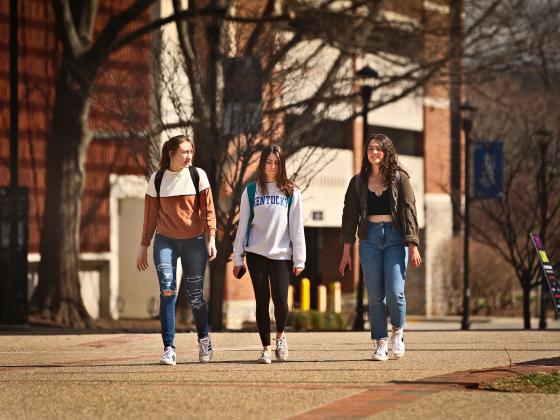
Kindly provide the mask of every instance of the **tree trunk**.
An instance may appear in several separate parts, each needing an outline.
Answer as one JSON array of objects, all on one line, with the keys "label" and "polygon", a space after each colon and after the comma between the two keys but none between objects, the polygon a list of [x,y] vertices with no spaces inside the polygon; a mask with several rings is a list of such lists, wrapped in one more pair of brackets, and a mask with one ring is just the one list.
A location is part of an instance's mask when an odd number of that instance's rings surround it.
[{"label": "tree trunk", "polygon": [[531,329],[531,323],[530,316],[531,318],[530,309],[530,291],[531,293],[530,281],[526,281],[524,285],[523,286],[523,313],[524,325],[524,329]]},{"label": "tree trunk", "polygon": [[79,274],[81,197],[84,189],[84,166],[87,149],[92,137],[87,127],[90,106],[89,91],[92,82],[86,81],[83,73],[77,76],[70,69],[78,67],[75,62],[67,62],[61,66],[56,82],[56,96],[53,113],[52,130],[47,152],[47,173],[44,217],[41,235],[40,250],[39,281],[31,302],[31,312],[61,324],[73,327],[85,327],[91,325],[91,319],[84,306],[80,291]]}]

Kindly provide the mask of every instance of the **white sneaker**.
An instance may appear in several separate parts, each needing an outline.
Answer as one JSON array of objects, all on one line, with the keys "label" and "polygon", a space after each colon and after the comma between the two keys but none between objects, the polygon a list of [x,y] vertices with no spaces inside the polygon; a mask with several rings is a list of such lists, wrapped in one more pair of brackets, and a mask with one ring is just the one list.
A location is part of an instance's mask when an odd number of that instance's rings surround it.
[{"label": "white sneaker", "polygon": [[372,356],[373,360],[380,361],[387,361],[388,359],[388,354],[387,339],[379,339],[381,340],[376,340],[376,347],[375,351]]},{"label": "white sneaker", "polygon": [[283,337],[279,339],[276,339],[276,348],[275,353],[276,359],[282,361],[286,361],[288,358],[288,345],[286,336]]},{"label": "white sneaker", "polygon": [[213,351],[210,336],[208,336],[204,338],[199,340],[199,361],[202,363],[206,363],[210,362],[213,356]]},{"label": "white sneaker", "polygon": [[393,330],[393,332],[391,340],[392,349],[392,353],[394,357],[399,358],[403,357],[405,353],[404,334],[402,329],[398,330]]},{"label": "white sneaker", "polygon": [[269,352],[267,351],[263,351],[262,350],[261,355],[258,359],[257,362],[261,364],[270,364],[271,362],[271,356]]},{"label": "white sneaker", "polygon": [[176,354],[174,348],[170,346],[166,346],[168,347],[165,347],[164,351],[160,359],[160,364],[169,365],[176,365]]}]

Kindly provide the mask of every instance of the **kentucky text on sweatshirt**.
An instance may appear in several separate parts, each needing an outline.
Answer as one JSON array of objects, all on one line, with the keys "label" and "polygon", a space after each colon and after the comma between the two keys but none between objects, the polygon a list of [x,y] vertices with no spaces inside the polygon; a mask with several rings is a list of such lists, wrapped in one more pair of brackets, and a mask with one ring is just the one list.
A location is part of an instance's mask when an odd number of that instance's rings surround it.
[{"label": "kentucky text on sweatshirt", "polygon": [[155,173],[151,175],[145,197],[144,221],[141,245],[149,246],[155,230],[163,236],[175,239],[187,239],[199,236],[206,232],[210,235],[215,235],[216,227],[216,221],[212,195],[207,175],[202,169],[198,168],[199,180],[200,208],[197,200],[195,188],[187,166],[179,171],[175,172],[167,170],[164,171],[160,190],[160,199],[158,203],[155,185]]},{"label": "kentucky text on sweatshirt", "polygon": [[288,200],[285,194],[279,190],[276,183],[267,183],[268,193],[263,195],[257,186],[253,207],[254,216],[251,226],[248,246],[246,242],[247,226],[250,214],[250,207],[246,188],[241,196],[239,224],[233,248],[233,261],[235,266],[243,266],[243,257],[245,252],[252,252],[276,260],[293,260],[295,268],[304,268],[306,257],[301,191],[295,189],[293,195],[288,222]]}]

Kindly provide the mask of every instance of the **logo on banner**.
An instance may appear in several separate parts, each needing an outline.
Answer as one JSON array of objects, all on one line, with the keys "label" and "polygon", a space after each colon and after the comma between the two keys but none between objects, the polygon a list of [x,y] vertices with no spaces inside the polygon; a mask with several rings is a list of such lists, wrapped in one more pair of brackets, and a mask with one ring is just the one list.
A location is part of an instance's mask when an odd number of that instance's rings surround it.
[{"label": "logo on banner", "polygon": [[503,153],[503,143],[496,141],[491,142],[485,141],[478,141],[474,143],[474,189],[473,194],[474,198],[487,199],[491,199],[500,198],[503,193],[503,164],[504,160]]}]

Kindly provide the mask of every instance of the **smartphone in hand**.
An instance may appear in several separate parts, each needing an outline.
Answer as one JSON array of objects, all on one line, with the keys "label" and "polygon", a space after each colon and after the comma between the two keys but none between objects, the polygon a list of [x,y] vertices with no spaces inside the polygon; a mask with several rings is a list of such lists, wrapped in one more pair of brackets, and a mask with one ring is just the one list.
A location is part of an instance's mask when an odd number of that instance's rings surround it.
[{"label": "smartphone in hand", "polygon": [[246,272],[246,268],[243,266],[242,266],[239,271],[237,275],[236,276],[237,279],[241,279]]}]

